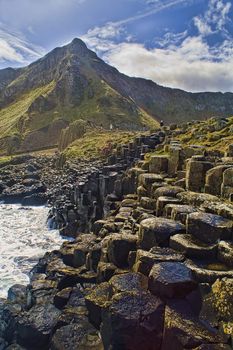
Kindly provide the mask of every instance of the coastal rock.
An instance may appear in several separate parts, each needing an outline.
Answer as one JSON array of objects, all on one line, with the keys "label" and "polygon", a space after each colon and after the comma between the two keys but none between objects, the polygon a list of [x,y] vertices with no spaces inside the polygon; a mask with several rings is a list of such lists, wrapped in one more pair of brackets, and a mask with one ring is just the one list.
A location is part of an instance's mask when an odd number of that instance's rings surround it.
[{"label": "coastal rock", "polygon": [[137,239],[138,238],[133,235],[116,234],[111,236],[108,242],[107,252],[109,260],[112,263],[118,267],[127,267],[128,265],[128,256],[130,251],[132,251],[136,250]]},{"label": "coastal rock", "polygon": [[153,294],[161,297],[174,298],[181,298],[185,296],[197,288],[197,283],[194,281],[191,270],[186,267],[183,263],[177,262],[163,262],[154,264],[150,272],[149,277],[149,289]]},{"label": "coastal rock", "polygon": [[233,229],[233,222],[222,217],[217,215],[205,213],[191,213],[187,219],[187,233],[192,234],[193,236],[206,243],[216,243],[218,240],[223,239],[225,240],[232,239]]},{"label": "coastal rock", "polygon": [[147,276],[148,276],[151,270],[151,269],[155,263],[164,262],[169,262],[176,261],[180,262],[184,261],[184,256],[181,254],[169,248],[167,248],[153,247],[149,252],[144,250],[138,249],[136,255],[135,263],[133,267],[133,271],[139,272]]},{"label": "coastal rock", "polygon": [[50,304],[46,304],[46,308],[42,305],[32,307],[29,311],[21,315],[17,320],[17,342],[21,345],[26,347],[26,348],[30,347],[34,349],[38,349],[46,348],[48,345],[51,333],[55,326],[57,321],[60,314],[60,311]]},{"label": "coastal rock", "polygon": [[152,350],[160,350],[162,341],[164,313],[165,304],[160,299],[147,292],[142,292],[138,293],[132,292],[120,293],[115,295],[112,300],[110,307],[106,309],[103,315],[103,322],[101,326],[101,334],[105,349],[118,349],[139,350],[143,349]]},{"label": "coastal rock", "polygon": [[172,220],[164,218],[151,217],[142,221],[140,224],[139,236],[138,240],[139,244],[142,249],[148,250],[157,245],[164,247],[168,246],[170,237],[173,235],[184,232],[186,228],[182,224]]},{"label": "coastal rock", "polygon": [[83,322],[82,324],[78,323],[72,324],[62,327],[56,331],[52,338],[50,350],[79,350],[83,349],[88,350],[104,350],[102,342],[97,330],[88,323]]},{"label": "coastal rock", "polygon": [[172,301],[167,304],[165,311],[165,319],[164,328],[163,343],[161,349],[164,350],[170,350],[195,349],[206,344],[221,344],[226,342],[226,339],[225,339],[219,335],[215,328],[212,328],[206,324],[201,322],[193,313],[187,301],[181,300],[179,301]]}]

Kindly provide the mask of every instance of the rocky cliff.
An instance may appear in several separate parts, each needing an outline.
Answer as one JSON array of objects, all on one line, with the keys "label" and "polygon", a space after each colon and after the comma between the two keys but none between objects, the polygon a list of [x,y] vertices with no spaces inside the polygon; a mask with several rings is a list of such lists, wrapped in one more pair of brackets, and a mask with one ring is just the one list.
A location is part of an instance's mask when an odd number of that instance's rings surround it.
[{"label": "rocky cliff", "polygon": [[206,93],[192,94],[181,90],[165,88],[145,79],[131,78],[122,74],[99,58],[96,54],[88,49],[84,42],[75,38],[69,45],[55,49],[44,57],[26,67],[18,69],[5,69],[0,71],[0,150],[4,151],[9,148],[11,152],[20,151],[25,151],[43,148],[57,146],[62,129],[67,128],[68,124],[80,119],[86,120],[90,125],[99,126],[109,129],[110,123],[115,128],[135,130],[139,130],[145,127],[153,129],[157,124],[156,120],[164,119],[167,124],[176,121],[185,121],[193,119],[201,119],[211,116],[228,116],[233,114],[233,93]]}]

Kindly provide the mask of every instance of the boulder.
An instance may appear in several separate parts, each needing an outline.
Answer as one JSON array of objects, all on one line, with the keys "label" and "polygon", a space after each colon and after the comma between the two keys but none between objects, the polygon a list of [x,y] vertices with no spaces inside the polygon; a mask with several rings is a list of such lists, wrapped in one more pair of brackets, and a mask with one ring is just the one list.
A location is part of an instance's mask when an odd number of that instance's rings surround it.
[{"label": "boulder", "polygon": [[154,264],[150,272],[149,277],[149,290],[155,295],[168,298],[181,298],[185,296],[190,293],[197,288],[197,283],[194,281],[191,270],[181,262],[163,262]]},{"label": "boulder", "polygon": [[16,303],[23,305],[26,305],[27,303],[27,287],[23,285],[17,284],[15,285],[13,285],[8,291],[8,295],[7,299],[11,302]]}]

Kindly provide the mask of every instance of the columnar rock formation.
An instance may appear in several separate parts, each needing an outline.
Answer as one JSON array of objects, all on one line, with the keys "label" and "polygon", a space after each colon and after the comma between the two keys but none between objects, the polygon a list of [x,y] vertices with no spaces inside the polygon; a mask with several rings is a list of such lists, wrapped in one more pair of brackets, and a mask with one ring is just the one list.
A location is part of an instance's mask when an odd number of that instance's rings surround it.
[{"label": "columnar rock formation", "polygon": [[63,193],[50,195],[54,204],[49,217],[50,225],[57,225],[62,232],[76,238],[64,243],[60,250],[48,253],[40,260],[31,273],[31,281],[27,287],[13,285],[8,294],[8,301],[1,304],[0,315],[1,323],[0,334],[3,344],[12,344],[7,349],[114,349],[137,350],[230,349],[232,345],[233,303],[233,206],[231,202],[233,190],[232,176],[233,164],[230,145],[228,157],[224,157],[220,152],[208,152],[203,147],[185,146],[171,139],[172,131],[168,129],[148,137],[137,138],[133,143],[118,148],[108,159],[108,163],[64,189]]}]

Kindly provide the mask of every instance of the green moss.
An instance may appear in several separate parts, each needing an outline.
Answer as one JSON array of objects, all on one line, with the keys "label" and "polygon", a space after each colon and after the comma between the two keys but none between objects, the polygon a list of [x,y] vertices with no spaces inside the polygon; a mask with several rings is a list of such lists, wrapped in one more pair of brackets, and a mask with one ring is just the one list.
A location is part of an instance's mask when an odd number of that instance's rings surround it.
[{"label": "green moss", "polygon": [[176,137],[176,141],[177,140],[186,145],[190,145],[194,144],[202,146],[205,146],[206,149],[212,150],[216,150],[224,152],[226,151],[229,145],[233,143],[233,117],[229,118],[227,125],[220,130],[214,130],[214,126],[216,122],[215,119],[212,118],[208,120],[193,124],[187,128],[188,129]]},{"label": "green moss", "polygon": [[3,156],[5,157],[0,157],[0,165],[4,165],[3,164],[8,162],[13,158],[10,156]]},{"label": "green moss", "polygon": [[91,159],[102,158],[104,157],[119,145],[121,144],[125,144],[133,140],[137,135],[137,133],[130,132],[116,131],[111,132],[101,131],[95,130],[97,131],[91,131],[87,133],[81,138],[72,143],[67,149],[63,152],[67,158]]}]

